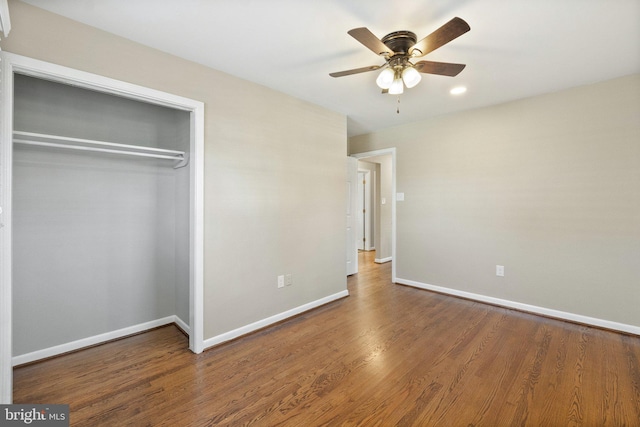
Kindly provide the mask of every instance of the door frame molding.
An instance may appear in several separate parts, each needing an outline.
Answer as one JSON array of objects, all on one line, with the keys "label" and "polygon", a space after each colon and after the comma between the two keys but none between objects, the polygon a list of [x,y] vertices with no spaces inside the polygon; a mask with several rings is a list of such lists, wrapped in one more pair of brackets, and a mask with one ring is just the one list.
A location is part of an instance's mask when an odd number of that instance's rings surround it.
[{"label": "door frame molding", "polygon": [[16,73],[70,85],[148,103],[190,112],[190,286],[190,322],[189,347],[195,354],[204,350],[203,330],[204,326],[204,190],[204,103],[199,101],[136,85],[94,74],[6,52],[0,52],[0,158],[0,233],[0,378],[2,385],[0,389],[0,404],[11,403],[13,383],[12,344],[12,222],[13,106],[13,80]]},{"label": "door frame molding", "polygon": [[357,153],[351,153],[350,156],[358,159],[359,160],[366,160],[366,158],[387,155],[391,155],[392,165],[392,224],[392,275],[391,279],[392,283],[396,283],[397,276],[396,273],[397,259],[396,246],[397,235],[396,204],[396,176],[397,172],[396,159],[396,147],[389,148]]}]

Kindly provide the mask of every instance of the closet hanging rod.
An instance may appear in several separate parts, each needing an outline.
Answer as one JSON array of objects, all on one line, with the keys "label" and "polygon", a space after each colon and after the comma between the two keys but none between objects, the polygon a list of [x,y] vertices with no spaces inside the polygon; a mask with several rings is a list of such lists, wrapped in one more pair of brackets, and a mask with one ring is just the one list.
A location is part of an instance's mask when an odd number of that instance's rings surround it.
[{"label": "closet hanging rod", "polygon": [[182,160],[182,157],[172,156],[174,155],[168,155],[149,153],[120,150],[96,147],[61,144],[43,141],[37,141],[18,139],[14,138],[13,142],[29,145],[42,146],[49,147],[70,149],[88,151],[130,155],[144,157],[156,158],[161,159]]},{"label": "closet hanging rod", "polygon": [[[134,150],[147,151],[153,153],[159,153],[176,156],[183,156],[184,152],[182,151],[163,149],[158,148],[123,144],[103,141],[77,138],[56,135],[19,131],[14,131],[13,134],[18,136],[52,140],[79,143],[100,146],[112,147],[123,150],[131,149]],[[69,146],[66,144],[60,144],[60,146]]]},{"label": "closet hanging rod", "polygon": [[[13,143],[29,145],[68,149],[126,155],[151,158],[173,160],[179,162],[174,165],[174,169],[185,167],[188,163],[188,156],[185,152],[181,151],[123,144],[101,141],[36,133],[19,131],[14,131]],[[17,138],[14,136],[22,136],[34,138],[43,140],[36,140],[28,138]],[[66,143],[46,141],[47,140],[61,141]],[[71,144],[73,143],[79,143],[84,145]]]}]

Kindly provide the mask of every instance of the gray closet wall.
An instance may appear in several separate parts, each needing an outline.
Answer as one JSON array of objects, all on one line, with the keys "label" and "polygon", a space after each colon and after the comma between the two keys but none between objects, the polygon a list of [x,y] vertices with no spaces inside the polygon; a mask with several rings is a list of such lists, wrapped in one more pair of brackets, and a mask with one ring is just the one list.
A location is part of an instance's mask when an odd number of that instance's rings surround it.
[{"label": "gray closet wall", "polygon": [[[189,323],[189,166],[174,170],[172,161],[29,146],[14,144],[13,187],[13,300],[14,356],[24,354],[174,315]],[[189,113],[26,76],[15,75],[14,130],[24,131],[188,151],[190,132]]]}]

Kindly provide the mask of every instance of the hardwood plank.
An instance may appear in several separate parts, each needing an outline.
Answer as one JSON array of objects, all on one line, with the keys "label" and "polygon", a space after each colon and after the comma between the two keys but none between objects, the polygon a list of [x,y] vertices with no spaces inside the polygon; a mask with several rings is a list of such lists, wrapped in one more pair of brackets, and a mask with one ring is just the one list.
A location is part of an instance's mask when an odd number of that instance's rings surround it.
[{"label": "hardwood plank", "polygon": [[390,263],[380,265],[373,263],[374,252],[360,253],[360,272],[347,280],[351,296],[261,331],[196,355],[189,351],[186,336],[171,326],[23,367],[14,369],[15,403],[70,403],[72,426],[207,426],[211,425],[304,426],[507,426],[573,425],[580,426],[640,426],[640,337],[614,333],[390,283]]}]

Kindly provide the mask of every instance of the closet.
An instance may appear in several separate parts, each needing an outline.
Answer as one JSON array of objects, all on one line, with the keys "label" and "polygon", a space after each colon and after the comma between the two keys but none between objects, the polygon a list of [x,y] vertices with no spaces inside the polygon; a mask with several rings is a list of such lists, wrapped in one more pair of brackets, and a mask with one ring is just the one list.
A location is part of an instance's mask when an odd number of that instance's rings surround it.
[{"label": "closet", "polygon": [[0,52],[0,378],[0,403],[12,402],[12,365],[25,363],[174,322],[189,334],[189,348],[196,353],[203,351],[203,194],[204,104],[200,101],[5,52]]},{"label": "closet", "polygon": [[[190,348],[195,352],[202,351],[202,239],[201,235],[202,219],[202,177],[203,105],[199,102],[3,52],[3,105],[12,107],[2,112],[3,135],[2,230],[2,266],[10,266],[10,274],[3,270],[1,285],[3,310],[11,312],[9,325],[3,324],[2,361],[13,358],[13,364],[24,363],[169,323],[176,323],[190,335]],[[11,357],[7,353],[7,336],[11,337]],[[3,382],[10,372],[3,370]]]},{"label": "closet", "polygon": [[189,324],[189,177],[184,159],[189,147],[189,113],[18,74],[14,78],[13,241],[13,355],[18,356],[173,316]]}]

